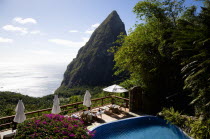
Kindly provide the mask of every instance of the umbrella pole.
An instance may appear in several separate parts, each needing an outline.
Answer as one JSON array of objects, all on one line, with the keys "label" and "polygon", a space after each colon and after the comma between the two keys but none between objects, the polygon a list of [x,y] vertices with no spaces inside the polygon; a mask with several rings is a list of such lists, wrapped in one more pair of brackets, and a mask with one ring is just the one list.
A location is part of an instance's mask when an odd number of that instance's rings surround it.
[{"label": "umbrella pole", "polygon": [[12,132],[17,129],[17,124],[19,123],[12,121]]},{"label": "umbrella pole", "polygon": [[115,95],[111,95],[111,104],[115,104],[115,100],[113,96]]}]

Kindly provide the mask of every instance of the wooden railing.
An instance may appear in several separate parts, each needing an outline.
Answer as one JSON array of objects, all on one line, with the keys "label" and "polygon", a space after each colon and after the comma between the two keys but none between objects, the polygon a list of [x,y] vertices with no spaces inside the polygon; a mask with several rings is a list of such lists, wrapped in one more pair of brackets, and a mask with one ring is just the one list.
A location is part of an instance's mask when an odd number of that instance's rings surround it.
[{"label": "wooden railing", "polygon": [[[91,101],[92,103],[91,108],[94,108],[106,105],[111,103],[111,99],[115,99],[116,104],[120,105],[124,105],[125,103],[125,107],[129,108],[128,107],[129,99],[124,98],[115,96],[110,97],[110,96],[106,97],[105,97],[93,99]],[[70,114],[81,111],[85,109],[87,109],[83,104],[83,102],[77,102],[72,104],[64,105],[60,106],[61,110],[61,113],[59,114],[63,115]],[[11,128],[13,125],[13,120],[15,116],[16,115],[11,115],[13,116],[9,116],[0,118],[0,131],[6,129]],[[43,114],[47,114],[51,113],[52,108],[47,108],[49,109],[45,109],[29,112],[25,113],[27,119],[32,118],[39,116],[41,116]]]}]

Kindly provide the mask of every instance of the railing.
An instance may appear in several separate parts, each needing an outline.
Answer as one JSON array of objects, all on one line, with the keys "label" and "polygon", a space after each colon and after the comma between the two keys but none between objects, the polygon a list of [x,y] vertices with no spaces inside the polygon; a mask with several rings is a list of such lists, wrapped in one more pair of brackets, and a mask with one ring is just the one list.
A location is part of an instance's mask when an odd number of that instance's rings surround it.
[{"label": "railing", "polygon": [[[106,97],[105,97],[93,99],[91,101],[92,103],[91,108],[94,108],[102,106],[109,104],[110,104],[112,99],[115,99],[116,104],[123,106],[124,103],[125,105],[125,107],[128,108],[128,105],[129,99],[124,98],[115,96],[110,97],[110,96]],[[70,114],[81,111],[85,109],[87,109],[83,104],[83,102],[76,102],[71,104],[60,106],[61,110],[61,113],[59,114],[63,115]],[[9,116],[0,118],[0,131],[6,129],[11,128],[13,125],[13,120],[15,116],[16,115],[11,115],[13,116]],[[43,114],[47,114],[51,113],[52,108],[47,108],[49,109],[45,109],[29,112],[25,113],[27,119],[32,118],[39,116],[41,116]]]}]

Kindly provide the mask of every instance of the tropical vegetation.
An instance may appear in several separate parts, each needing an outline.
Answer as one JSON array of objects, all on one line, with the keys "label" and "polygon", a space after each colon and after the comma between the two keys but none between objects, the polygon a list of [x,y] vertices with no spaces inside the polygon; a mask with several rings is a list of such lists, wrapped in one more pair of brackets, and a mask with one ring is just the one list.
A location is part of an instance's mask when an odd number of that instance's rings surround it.
[{"label": "tropical vegetation", "polygon": [[[200,9],[195,6],[185,7],[185,0],[145,0],[137,3],[134,8],[133,11],[136,15],[140,23],[136,24],[127,35],[120,35],[118,40],[116,41],[117,45],[110,50],[114,52],[114,57],[116,74],[118,75],[127,73],[126,79],[121,84],[127,88],[135,86],[140,86],[146,95],[151,97],[148,101],[155,102],[157,106],[159,106],[156,112],[163,111],[161,112],[165,119],[179,126],[194,138],[202,139],[206,139],[210,138],[210,54],[210,0],[200,0],[204,3]],[[81,100],[80,96],[88,87],[68,88],[63,87],[59,90],[59,94],[77,100]],[[93,90],[94,97],[98,97],[101,91],[100,87],[95,87]],[[7,100],[11,100],[12,96],[8,99],[4,99],[0,104],[2,106],[8,103]],[[42,100],[50,98],[50,103],[52,103],[52,96],[48,96]],[[45,100],[45,105],[41,102],[39,107],[44,107],[47,103]],[[37,103],[37,100],[31,100],[30,104]],[[65,102],[73,102],[72,100],[62,101]],[[15,99],[15,104],[18,102]]]},{"label": "tropical vegetation", "polygon": [[52,107],[52,101],[54,97],[53,95],[43,96],[45,97],[39,98],[32,97],[25,95],[23,95],[19,93],[9,92],[0,92],[0,111],[1,111],[0,116],[1,117],[13,115],[15,114],[15,108],[18,102],[18,100],[22,100],[25,106],[26,110],[26,112],[33,111],[35,110],[49,108],[51,105]]},{"label": "tropical vegetation", "polygon": [[[0,107],[0,112],[1,110],[0,117],[1,117],[13,115],[15,114],[15,108],[18,102],[18,100],[22,100],[24,104],[25,108],[25,112],[35,111],[37,110],[49,108],[52,108],[54,96],[53,94],[41,97],[32,97],[27,95],[23,95],[19,93],[11,92],[0,92],[0,106],[4,106],[5,107]],[[76,102],[81,102],[83,101],[83,97],[85,93],[86,90],[89,90],[91,92],[92,98],[96,98],[103,97],[109,94],[105,93],[102,93],[102,91],[101,87],[90,88],[84,87],[79,88],[78,86],[78,88],[68,89],[55,94],[58,94],[60,101],[60,105],[64,105],[69,104]]]},{"label": "tropical vegetation", "polygon": [[172,108],[163,108],[163,109],[160,114],[162,116],[167,120],[171,122],[171,123],[176,125],[186,132],[187,134],[196,139],[209,139],[210,137],[210,119],[206,120],[205,121],[200,118],[192,116],[184,115],[181,113],[175,110],[171,107]]},{"label": "tropical vegetation", "polygon": [[[159,108],[157,111],[162,109],[164,107],[168,108],[172,107],[176,110],[178,110],[183,114],[192,115],[196,117],[193,126],[192,130],[194,138],[209,138],[210,100],[210,23],[210,0],[203,0],[203,7],[198,10],[196,6],[186,7],[184,5],[185,0],[145,0],[137,3],[133,10],[142,23],[136,24],[127,36],[121,35],[117,43],[121,44],[121,47],[115,47],[112,49],[115,53],[114,59],[116,63],[115,67],[118,71],[114,74],[119,74],[123,72],[129,72],[130,76],[122,84],[128,87],[137,85],[141,87],[146,95],[150,96],[151,100],[149,101],[155,101]],[[172,121],[177,120],[168,118]],[[209,128],[204,131],[205,127]],[[166,109],[169,111],[172,109]],[[182,121],[181,123],[185,125]]]},{"label": "tropical vegetation", "polygon": [[87,139],[91,138],[94,134],[93,132],[86,130],[88,129],[84,126],[83,121],[80,121],[80,120],[68,117],[65,117],[61,115],[51,114],[46,114],[40,117],[27,120],[24,123],[18,124],[18,130],[17,134],[15,138],[19,139],[28,138],[33,138],[40,139],[44,138],[49,139],[57,139],[59,138],[68,139],[74,138],[79,139],[77,138],[83,139]]}]

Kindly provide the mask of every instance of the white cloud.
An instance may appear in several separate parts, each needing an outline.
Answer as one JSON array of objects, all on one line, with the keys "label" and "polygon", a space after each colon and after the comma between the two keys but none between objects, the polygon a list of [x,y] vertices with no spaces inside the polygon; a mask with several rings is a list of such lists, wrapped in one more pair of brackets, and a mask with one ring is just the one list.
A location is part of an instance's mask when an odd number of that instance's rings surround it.
[{"label": "white cloud", "polygon": [[76,33],[80,31],[76,30],[71,30],[68,32],[72,33]]},{"label": "white cloud", "polygon": [[83,46],[86,42],[87,38],[81,38],[84,40],[80,42],[74,42],[69,40],[59,39],[51,39],[47,41],[60,45],[62,45],[72,47],[79,47]]},{"label": "white cloud", "polygon": [[31,18],[26,18],[24,19],[20,17],[17,17],[12,20],[14,21],[21,24],[25,24],[29,23],[36,24],[37,22],[35,19]]},{"label": "white cloud", "polygon": [[12,39],[0,37],[0,43],[12,43],[14,41]]},{"label": "white cloud", "polygon": [[97,23],[90,26],[93,28],[96,28],[101,24]]},{"label": "white cloud", "polygon": [[39,30],[34,30],[30,31],[26,28],[19,27],[11,25],[6,25],[2,27],[4,30],[14,32],[19,32],[23,34],[27,34],[38,35],[44,35],[44,33],[43,33]]},{"label": "white cloud", "polygon": [[83,42],[86,42],[90,39],[88,37],[84,37],[82,38]]},{"label": "white cloud", "polygon": [[16,32],[20,32],[24,34],[27,34],[28,32],[26,28],[17,27],[12,25],[6,25],[2,27],[4,30],[9,31]]},{"label": "white cloud", "polygon": [[38,30],[34,30],[29,32],[31,33],[29,34],[36,35],[43,35],[45,34]]},{"label": "white cloud", "polygon": [[85,33],[88,34],[92,34],[93,33],[95,29],[91,30],[86,30]]},{"label": "white cloud", "polygon": [[50,51],[44,50],[35,50],[31,51],[33,54],[40,55],[53,55],[54,53]]},{"label": "white cloud", "polygon": [[91,26],[91,27],[84,32],[87,34],[92,34],[96,28],[101,24],[97,23],[92,25]]}]

